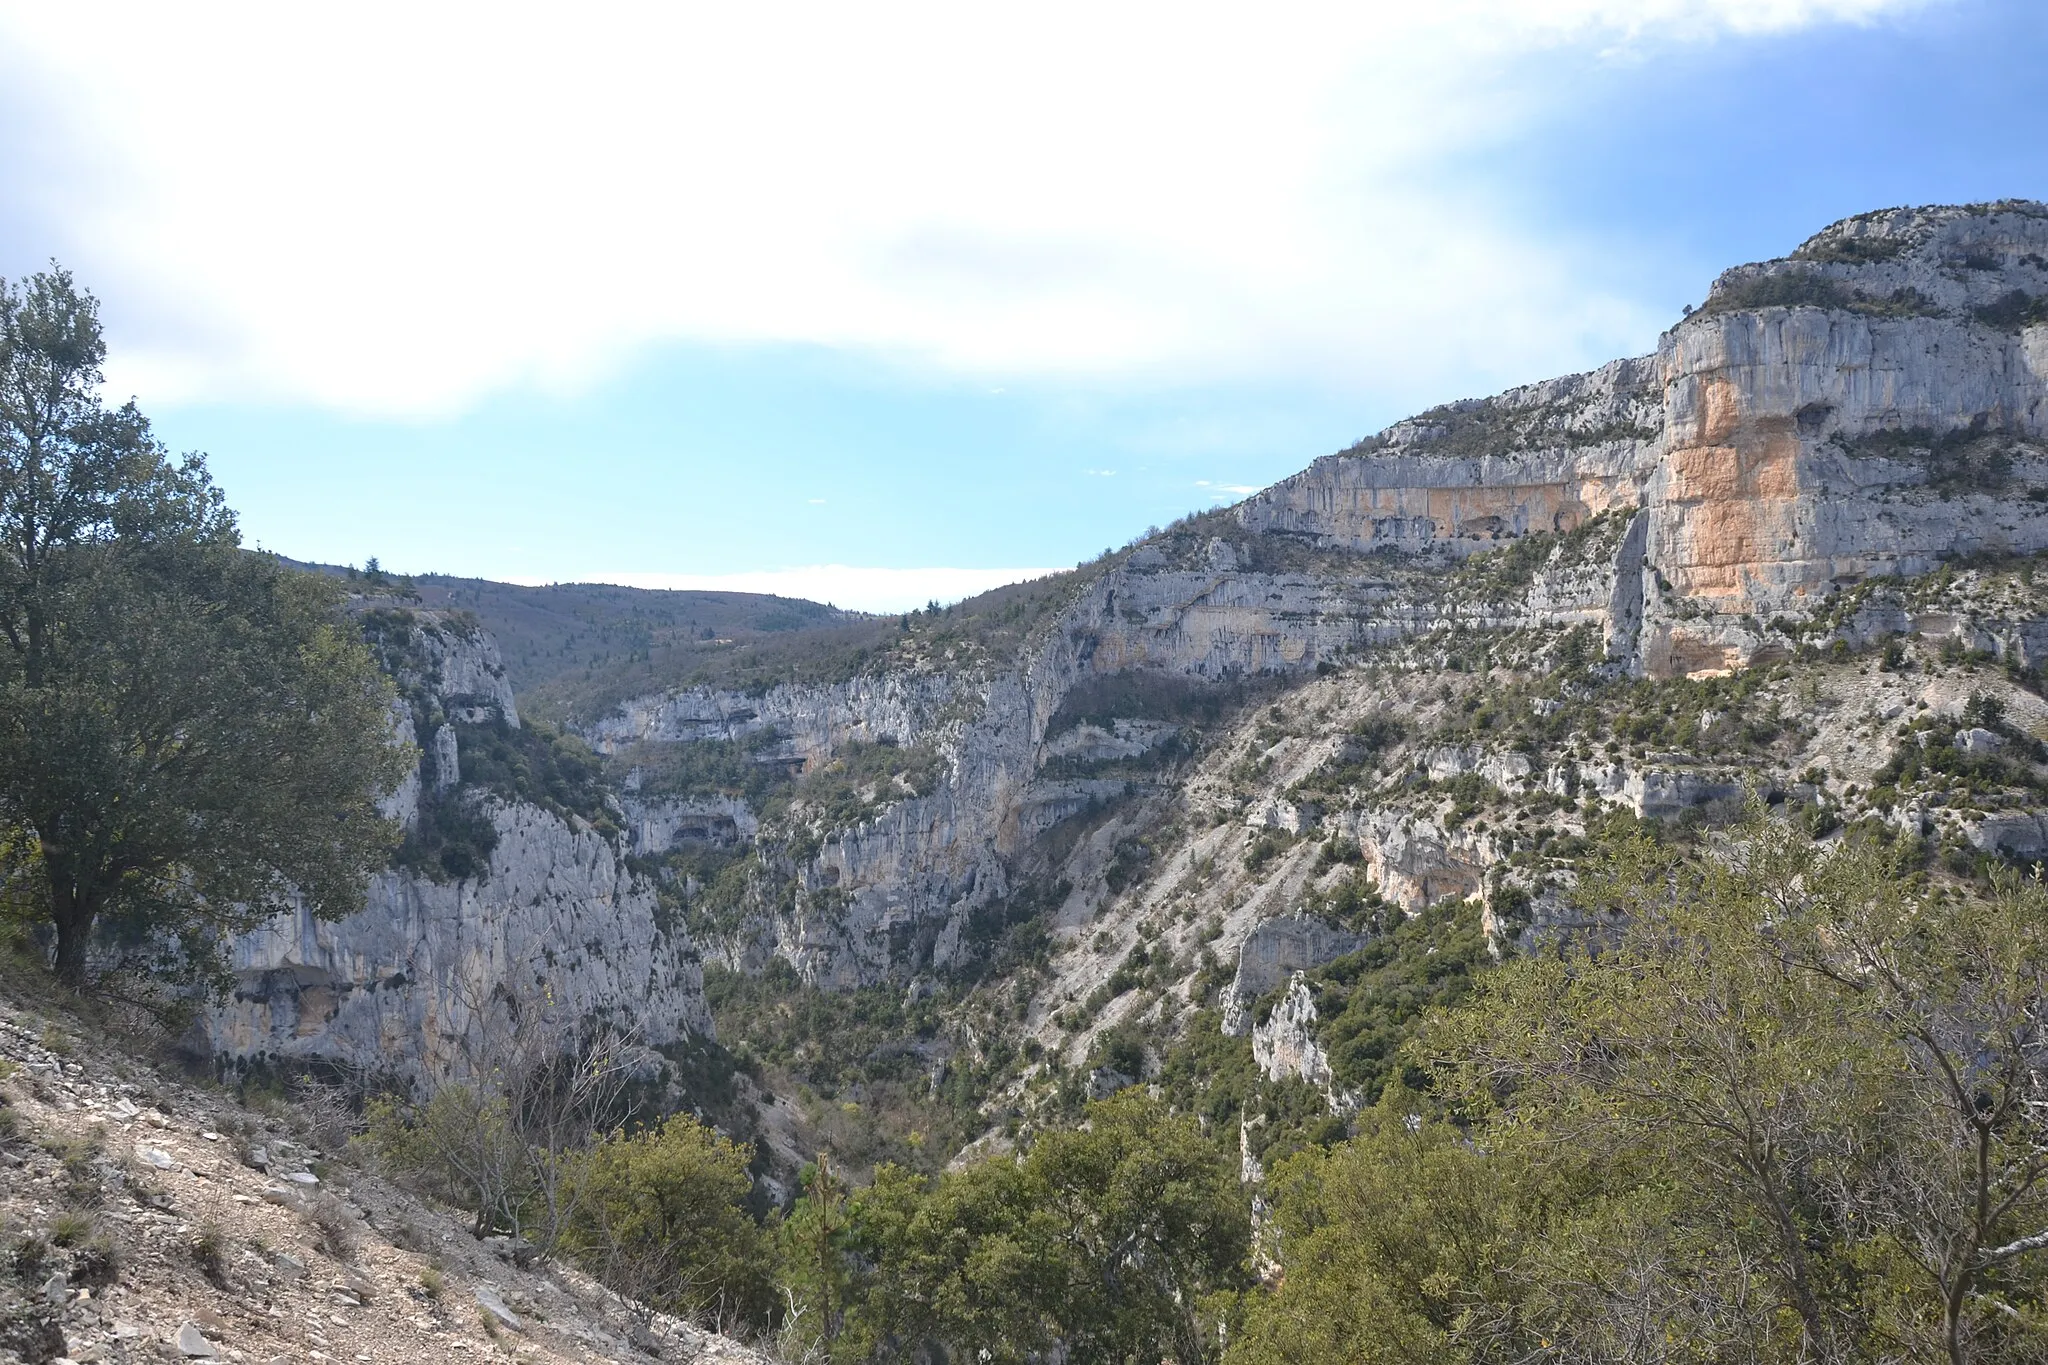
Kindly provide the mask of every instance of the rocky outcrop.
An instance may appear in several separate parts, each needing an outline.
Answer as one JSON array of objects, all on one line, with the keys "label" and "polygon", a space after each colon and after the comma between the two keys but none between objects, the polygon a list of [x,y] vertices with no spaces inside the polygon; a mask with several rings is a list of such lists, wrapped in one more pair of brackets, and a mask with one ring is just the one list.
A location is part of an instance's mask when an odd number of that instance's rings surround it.
[{"label": "rocky outcrop", "polygon": [[735,848],[753,841],[759,830],[759,819],[744,799],[732,796],[711,796],[695,799],[643,799],[629,792],[620,798],[629,851],[638,856],[657,856],[676,848],[692,845],[719,848]]},{"label": "rocky outcrop", "polygon": [[587,729],[588,739],[600,752],[613,753],[635,743],[674,743],[741,739],[771,730],[785,742],[787,755],[799,761],[826,754],[851,741],[911,743],[939,728],[957,691],[956,679],[944,674],[905,675],[892,673],[833,684],[777,686],[757,696],[708,688],[692,688],[631,700]]},{"label": "rocky outcrop", "polygon": [[[454,723],[519,725],[518,710],[494,641],[470,622],[434,613],[382,609],[365,614],[365,629],[400,688],[393,741],[428,737],[415,765],[385,804],[386,814],[412,829],[425,799],[468,805],[486,817],[495,839],[482,875],[444,879],[396,866],[371,878],[362,910],[336,922],[318,921],[302,909],[279,917],[228,946],[233,996],[202,1020],[203,1047],[228,1063],[317,1062],[399,1076],[461,1074],[492,1009],[541,1008],[559,1021],[566,1041],[608,1022],[649,1046],[713,1036],[697,954],[685,934],[667,927],[653,888],[626,869],[621,848],[586,822],[463,784]],[[632,833],[638,841],[674,837],[685,818],[676,812],[643,812]]]},{"label": "rocky outcrop", "polygon": [[1254,496],[1239,511],[1243,526],[1336,547],[1466,556],[1534,531],[1565,531],[1607,508],[1642,506],[1641,580],[1608,608],[1615,625],[1632,615],[1645,634],[1629,665],[1656,676],[1737,666],[1768,646],[1752,622],[1810,610],[1836,588],[1879,575],[1919,575],[1948,558],[1990,550],[2031,551],[2048,545],[2048,505],[2020,496],[2048,481],[2048,305],[2048,209],[2024,204],[1872,214],[1825,230],[1788,259],[1726,272],[1705,306],[1664,336],[1655,355],[1429,412]]},{"label": "rocky outcrop", "polygon": [[517,704],[496,640],[466,613],[424,611],[370,600],[359,605],[357,617],[383,665],[418,718],[436,725],[449,719],[481,724],[499,717],[514,728],[521,724]]},{"label": "rocky outcrop", "polygon": [[1263,921],[1249,932],[1239,949],[1235,975],[1224,995],[1222,1006],[1222,1030],[1230,1036],[1242,1036],[1252,1029],[1252,1006],[1262,996],[1302,970],[1319,966],[1358,949],[1365,941],[1364,936],[1346,931],[1319,919],[1303,916],[1282,916]]},{"label": "rocky outcrop", "polygon": [[1367,871],[1386,900],[1412,913],[1441,901],[1482,894],[1487,870],[1500,860],[1495,841],[1485,833],[1462,827],[1447,830],[1440,822],[1400,806],[1382,806],[1347,813],[1342,830],[1359,845]]},{"label": "rocky outcrop", "polygon": [[1347,1112],[1357,1107],[1348,1097],[1333,1093],[1334,1074],[1328,1053],[1315,1038],[1315,1027],[1319,1019],[1314,993],[1303,973],[1296,971],[1270,1016],[1252,1030],[1252,1045],[1255,1063],[1270,1081],[1297,1079],[1322,1092],[1333,1112]]},{"label": "rocky outcrop", "polygon": [[230,963],[237,983],[232,999],[208,1017],[208,1041],[214,1054],[239,1061],[324,1061],[372,1072],[460,1074],[479,1027],[507,995],[572,1020],[571,1037],[587,1026],[610,1022],[650,1046],[713,1035],[698,961],[687,940],[663,932],[653,891],[628,873],[606,838],[527,805],[498,804],[490,814],[499,838],[486,877],[441,882],[400,870],[372,879],[364,909],[341,921],[320,922],[301,910],[234,942]]},{"label": "rocky outcrop", "polygon": [[1248,530],[1298,536],[1354,551],[1465,556],[1493,549],[1533,532],[1569,532],[1603,511],[1638,504],[1664,438],[1660,372],[1655,357],[1614,362],[1600,370],[1514,389],[1494,398],[1460,401],[1398,424],[1350,451],[1327,457],[1244,502],[1238,520]]}]

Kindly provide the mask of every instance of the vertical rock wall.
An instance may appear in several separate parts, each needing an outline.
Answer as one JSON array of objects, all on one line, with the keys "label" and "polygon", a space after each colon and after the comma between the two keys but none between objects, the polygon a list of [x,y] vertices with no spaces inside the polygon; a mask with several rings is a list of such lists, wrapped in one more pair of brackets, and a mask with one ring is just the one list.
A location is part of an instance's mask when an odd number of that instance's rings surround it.
[{"label": "vertical rock wall", "polygon": [[519,726],[518,711],[494,641],[471,624],[424,612],[385,611],[365,623],[401,690],[394,740],[407,743],[424,728],[432,740],[385,809],[409,829],[419,820],[423,791],[470,803],[486,817],[497,837],[482,876],[438,880],[422,872],[393,868],[370,879],[363,909],[341,921],[319,922],[300,909],[230,944],[236,991],[202,1021],[207,1047],[231,1063],[315,1061],[399,1077],[459,1073],[485,1016],[508,998],[553,1012],[571,1032],[609,1021],[650,1046],[713,1035],[697,953],[682,931],[665,928],[653,890],[626,869],[620,849],[587,822],[462,786],[451,719]]}]

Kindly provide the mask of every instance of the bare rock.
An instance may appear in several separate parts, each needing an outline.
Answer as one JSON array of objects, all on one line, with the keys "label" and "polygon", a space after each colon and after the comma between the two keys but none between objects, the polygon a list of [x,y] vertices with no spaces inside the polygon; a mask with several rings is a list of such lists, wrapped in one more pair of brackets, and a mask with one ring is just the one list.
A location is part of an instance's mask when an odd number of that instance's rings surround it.
[{"label": "bare rock", "polygon": [[496,1290],[486,1285],[476,1285],[473,1290],[476,1302],[498,1325],[516,1332],[525,1332],[524,1322],[505,1302]]},{"label": "bare rock", "polygon": [[1973,727],[1957,732],[1953,745],[1966,754],[1975,757],[1993,755],[2004,747],[2005,741],[1999,734],[1986,729]]},{"label": "bare rock", "polygon": [[188,1320],[179,1327],[174,1338],[174,1344],[181,1355],[188,1359],[219,1359],[220,1351],[204,1334],[197,1323]]}]

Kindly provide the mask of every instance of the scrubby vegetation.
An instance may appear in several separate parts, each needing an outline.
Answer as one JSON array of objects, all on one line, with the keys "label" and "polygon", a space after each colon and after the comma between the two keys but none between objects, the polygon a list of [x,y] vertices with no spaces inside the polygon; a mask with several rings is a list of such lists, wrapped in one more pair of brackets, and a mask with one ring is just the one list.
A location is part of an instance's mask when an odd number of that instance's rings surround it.
[{"label": "scrubby vegetation", "polygon": [[1908,243],[1903,236],[1850,236],[1837,234],[1811,239],[1792,253],[1790,259],[1825,264],[1861,264],[1894,260],[1906,250]]},{"label": "scrubby vegetation", "polygon": [[2020,446],[2014,437],[1991,429],[1981,420],[1966,427],[1944,432],[1915,428],[1882,431],[1851,439],[1836,435],[1830,442],[1852,456],[1879,457],[1916,462],[1926,467],[1928,486],[1946,497],[1966,493],[1996,493],[2008,485]]},{"label": "scrubby vegetation", "polygon": [[1784,270],[1743,276],[1719,282],[1695,316],[1774,307],[1809,307],[1844,310],[1879,318],[1900,318],[1941,315],[1941,309],[1928,297],[1912,287],[1900,287],[1883,296],[1873,296],[1818,272]]},{"label": "scrubby vegetation", "polygon": [[798,763],[781,755],[781,736],[770,726],[736,740],[700,740],[689,744],[640,745],[615,757],[613,769],[638,774],[639,792],[650,798],[698,799],[722,796],[740,798],[757,807],[792,784]]},{"label": "scrubby vegetation", "polygon": [[[1586,419],[1591,397],[1580,396],[1543,404],[1515,404],[1498,398],[1464,400],[1429,409],[1403,423],[1415,448],[1432,455],[1477,456],[1527,450],[1594,446],[1620,442],[1656,440],[1657,428],[1625,418]],[[1352,445],[1343,454],[1369,454],[1389,447],[1389,434],[1383,433]]]},{"label": "scrubby vegetation", "polygon": [[2048,322],[2048,296],[2030,295],[2024,291],[2015,289],[2001,296],[1993,302],[1975,310],[1975,317],[1987,326],[2003,331],[2016,332]]},{"label": "scrubby vegetation", "polygon": [[[1022,643],[1117,560],[1114,555],[1047,578],[998,588],[961,602],[882,618],[835,611],[815,604],[733,594],[645,594],[622,604],[627,620],[595,608],[571,607],[579,624],[555,623],[537,631],[535,649],[554,649],[559,659],[521,654],[517,623],[535,610],[560,611],[553,603],[507,604],[481,587],[463,589],[450,580],[449,601],[472,605],[490,630],[513,622],[515,644],[507,646],[508,662],[529,711],[564,724],[590,724],[627,700],[680,687],[711,687],[759,697],[778,685],[838,683],[891,670],[963,669],[1013,659]],[[526,589],[532,595],[560,592],[578,597],[629,589]],[[429,577],[423,592],[434,600],[436,580]],[[644,615],[667,624],[635,624]]]},{"label": "scrubby vegetation", "polygon": [[2043,891],[2015,884],[1961,897],[1900,878],[1881,852],[1856,845],[1825,854],[1787,826],[1753,823],[1728,861],[1628,840],[1612,847],[1585,897],[1628,914],[1630,927],[1612,951],[1526,959],[1483,975],[1468,1003],[1434,1018],[1407,1055],[1426,1068],[1431,1094],[1393,1086],[1343,1145],[1305,1148],[1270,1179],[1285,1277],[1273,1293],[1254,1295],[1229,1359],[1240,1361],[1627,1359],[1632,1333],[1688,1343],[1704,1359],[1849,1359],[1893,1349],[1912,1359],[2020,1359],[2036,1348],[2043,1206],[2031,1051],[2048,970]]}]

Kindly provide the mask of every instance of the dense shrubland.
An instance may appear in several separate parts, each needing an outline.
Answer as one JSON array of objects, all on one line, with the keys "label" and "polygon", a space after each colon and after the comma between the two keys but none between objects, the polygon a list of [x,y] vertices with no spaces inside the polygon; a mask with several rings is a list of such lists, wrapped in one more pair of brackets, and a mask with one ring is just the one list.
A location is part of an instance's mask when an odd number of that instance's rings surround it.
[{"label": "dense shrubland", "polygon": [[1428,1071],[1429,1094],[1391,1087],[1348,1143],[1295,1156],[1272,1176],[1278,1254],[1287,1272],[1276,1291],[1252,1297],[1235,1358],[1248,1361],[2017,1359],[2041,1351],[2048,1157],[2041,1113],[2048,977],[2048,897],[2037,883],[2006,880],[1985,894],[1927,885],[1869,845],[1820,850],[1801,831],[1757,816],[1721,854],[1684,853],[1639,837],[1609,847],[1582,892],[1590,904],[1628,917],[1619,941],[1516,961],[1480,977],[1467,1004],[1433,1017],[1408,1054]]},{"label": "dense shrubland", "polygon": [[[371,1129],[382,1157],[479,1211],[479,1226],[543,1239],[611,1283],[671,1306],[751,1320],[793,1352],[838,1360],[1029,1360],[1062,1343],[1077,1360],[1270,1362],[1979,1360],[2033,1358],[2048,1324],[2048,892],[2028,878],[1969,885],[1908,867],[1875,842],[1852,837],[1828,846],[1758,807],[1723,840],[1688,843],[1622,831],[1594,848],[1576,898],[1608,931],[1493,966],[1469,902],[1441,906],[1310,974],[1339,1079],[1359,1109],[1335,1113],[1306,1085],[1268,1083],[1206,1010],[1156,1068],[1157,1090],[1131,1089],[943,1170],[917,1150],[855,1175],[821,1158],[788,1208],[749,1216],[746,1151],[686,1118],[633,1115],[556,1147],[520,1134],[549,1104],[444,1091],[414,1109],[381,1108]],[[418,1155],[427,1133],[481,1126],[510,1134],[530,1173],[484,1197]],[[788,1048],[843,1037],[842,1079],[863,1073],[903,1004],[853,996],[828,1021],[786,1012]],[[1256,1226],[1236,1168],[1241,1125],[1268,1172],[1261,1194],[1271,1216]],[[1097,1060],[1140,1069],[1147,1038],[1108,1034]],[[545,1208],[547,1163],[559,1162],[558,1207]]]},{"label": "dense shrubland", "polygon": [[[1105,675],[1069,693],[1048,731],[1166,722],[1177,732],[1137,758],[1067,760],[1048,775],[1153,777],[1236,735],[1214,766],[1225,803],[1091,804],[1021,854],[1007,889],[961,923],[968,964],[901,982],[828,993],[778,959],[758,973],[708,968],[705,995],[725,1043],[667,1048],[665,1069],[623,1035],[501,988],[475,1005],[469,1054],[417,1089],[358,1075],[356,1153],[522,1256],[557,1255],[645,1305],[749,1328],[800,1360],[1224,1362],[1839,1362],[2048,1358],[2048,895],[2037,878],[1926,815],[2035,806],[2048,750],[1981,688],[1954,714],[1873,710],[1858,733],[1887,747],[1866,793],[1815,768],[1756,788],[1777,803],[1644,820],[1582,790],[1579,769],[1695,760],[1788,773],[1816,730],[1817,670],[1969,676],[1995,668],[1962,641],[1842,638],[1865,606],[1935,604],[1957,579],[1947,569],[1918,584],[1863,584],[1802,623],[1772,622],[1784,660],[1725,676],[1651,681],[1609,676],[1597,631],[1441,631],[1358,663],[1364,689],[1422,679],[1327,733],[1277,685]],[[134,411],[100,407],[92,308],[55,274],[0,299],[0,663],[0,907],[74,984],[85,934],[204,947],[301,890],[320,913],[341,913],[394,840],[373,806],[407,756],[385,742],[392,695],[376,672],[419,674],[406,607],[339,617],[335,585],[245,553],[201,462],[169,462]],[[607,782],[630,769],[645,796],[744,799],[767,835],[751,848],[697,843],[633,864],[657,884],[666,928],[732,935],[765,906],[829,914],[848,894],[796,875],[828,836],[936,789],[950,760],[936,745],[852,742],[804,766],[774,733],[599,757],[549,726],[444,716],[416,703],[419,744],[451,724],[463,785],[426,793],[397,861],[437,880],[485,875],[497,800],[527,802],[620,841]],[[1322,745],[1268,792],[1332,812],[1394,808],[1489,844],[1481,886],[1407,915],[1375,885],[1358,841],[1305,824],[1244,829],[1175,876],[1295,873],[1284,906],[1365,938],[1250,1005],[1262,1026],[1288,992],[1308,992],[1328,1084],[1273,1078],[1223,1025],[1220,921],[1169,938],[1152,908],[1057,939],[1084,840],[1106,905],[1144,894],[1191,837],[1229,825],[1298,740]],[[885,621],[776,608],[638,623],[605,616],[579,680],[568,637],[550,676],[559,715],[672,675],[750,690],[887,669],[970,669],[1013,654],[1121,552],[1069,574]],[[1940,495],[1996,488],[2013,468],[2006,437],[1907,431],[1840,446],[1845,455],[1923,460]],[[1452,572],[1454,595],[1487,600],[1612,543],[1620,515],[1526,538]],[[1632,439],[1642,433],[1475,404],[1430,413],[1440,446]],[[1882,315],[1919,310],[1917,296],[1858,301],[1821,274],[1733,281],[1709,307],[1831,302]],[[737,1139],[763,1086],[822,1151],[782,1198],[764,1146]],[[1222,522],[1205,513],[1154,539],[1167,563],[1200,563]],[[1060,952],[1094,955],[1066,997],[1039,1000]],[[1560,775],[1554,788],[1472,768],[1480,752]],[[1538,895],[1576,917],[1516,946]],[[1275,539],[1242,551],[1270,568],[1323,553]],[[2001,567],[1997,590],[2031,597],[2032,561]],[[2034,317],[2022,298],[1986,322]],[[42,424],[44,389],[69,416]]]}]

